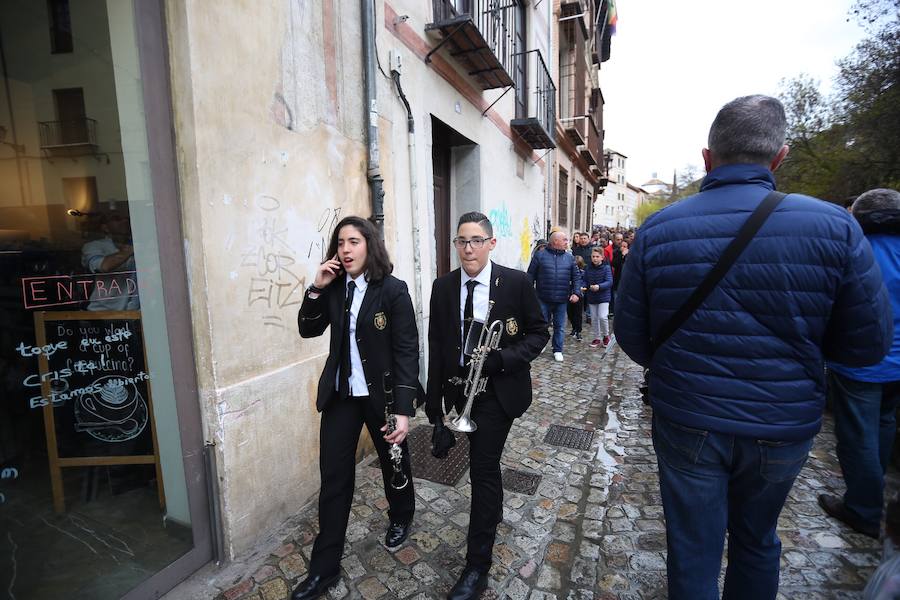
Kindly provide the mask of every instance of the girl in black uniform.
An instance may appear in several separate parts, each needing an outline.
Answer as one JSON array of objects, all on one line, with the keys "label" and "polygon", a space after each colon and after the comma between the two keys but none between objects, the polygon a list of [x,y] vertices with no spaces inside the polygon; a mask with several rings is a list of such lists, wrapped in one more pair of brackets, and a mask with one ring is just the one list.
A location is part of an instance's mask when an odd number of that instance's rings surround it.
[{"label": "girl in black uniform", "polygon": [[[318,267],[314,284],[309,286],[299,312],[299,333],[304,339],[321,335],[330,326],[330,351],[318,385],[317,408],[321,413],[320,436],[320,459],[319,532],[313,548],[308,577],[293,591],[292,600],[309,600],[323,594],[339,577],[341,555],[354,492],[357,444],[362,424],[367,427],[380,458],[390,521],[385,540],[387,548],[396,548],[407,538],[415,503],[406,437],[418,389],[418,334],[412,303],[405,283],[391,275],[392,267],[384,244],[373,225],[366,219],[353,216],[342,219],[333,232],[327,255],[332,257]],[[386,419],[386,402],[394,402],[388,413],[394,418]]]}]

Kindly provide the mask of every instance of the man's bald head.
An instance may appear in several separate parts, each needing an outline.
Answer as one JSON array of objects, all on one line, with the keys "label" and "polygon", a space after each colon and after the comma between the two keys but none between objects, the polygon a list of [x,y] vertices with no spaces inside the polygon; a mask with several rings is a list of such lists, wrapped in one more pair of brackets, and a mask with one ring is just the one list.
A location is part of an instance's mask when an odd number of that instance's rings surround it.
[{"label": "man's bald head", "polygon": [[550,247],[559,250],[566,250],[569,241],[567,232],[563,229],[559,229],[551,233],[550,238]]}]

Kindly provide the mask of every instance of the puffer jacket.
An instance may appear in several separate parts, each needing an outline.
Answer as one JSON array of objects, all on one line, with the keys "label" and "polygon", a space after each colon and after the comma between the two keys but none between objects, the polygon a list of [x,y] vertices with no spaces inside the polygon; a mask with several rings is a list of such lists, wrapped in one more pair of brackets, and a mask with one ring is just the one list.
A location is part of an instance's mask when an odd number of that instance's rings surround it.
[{"label": "puffer jacket", "polygon": [[537,295],[541,301],[552,304],[561,303],[567,303],[572,293],[582,297],[581,282],[574,256],[562,250],[553,249],[549,246],[542,251],[538,252],[533,256],[527,272],[535,283]]},{"label": "puffer jacket", "polygon": [[873,366],[853,368],[836,362],[829,362],[829,368],[853,380],[874,383],[883,383],[900,381],[900,210],[884,210],[858,214],[856,218],[872,247],[875,258],[880,268],[891,302],[893,317],[893,340],[890,352],[881,362]]},{"label": "puffer jacket", "polygon": [[[588,264],[584,270],[583,283],[584,287],[588,288],[585,294],[585,300],[587,304],[598,304],[610,302],[612,283],[613,280],[610,265],[604,262],[599,265]],[[590,285],[599,285],[599,291],[593,291],[590,290]]]},{"label": "puffer jacket", "polygon": [[650,367],[649,394],[653,409],[662,417],[688,427],[773,441],[798,441],[811,438],[820,428],[825,395],[824,368],[826,358],[851,366],[873,365],[887,354],[893,339],[893,324],[888,296],[870,245],[850,213],[837,206],[810,197],[792,194],[783,200],[719,284],[690,318],[651,357],[651,339],[700,283],[754,209],[774,187],[774,177],[766,167],[745,164],[718,166],[704,179],[699,193],[657,212],[641,227],[624,268],[618,292],[614,333],[623,350],[639,364]]}]

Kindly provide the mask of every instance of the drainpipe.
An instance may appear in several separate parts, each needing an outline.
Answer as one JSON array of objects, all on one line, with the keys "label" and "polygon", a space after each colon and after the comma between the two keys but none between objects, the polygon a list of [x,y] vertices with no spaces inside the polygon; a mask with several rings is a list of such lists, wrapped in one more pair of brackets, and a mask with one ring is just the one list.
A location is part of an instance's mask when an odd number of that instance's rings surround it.
[{"label": "drainpipe", "polygon": [[408,150],[410,177],[410,193],[413,239],[414,280],[416,292],[415,297],[416,322],[420,324],[418,328],[418,346],[420,350],[420,373],[424,373],[426,369],[424,352],[425,344],[424,334],[423,295],[421,268],[420,239],[419,217],[417,191],[416,150],[415,143],[414,120],[410,105],[401,85],[400,74],[397,70],[391,70],[391,76],[393,80],[398,94],[407,112],[408,144]]},{"label": "drainpipe", "polygon": [[380,237],[384,240],[384,198],[383,179],[380,172],[380,163],[378,137],[377,83],[375,72],[375,33],[374,26],[375,18],[374,3],[370,0],[361,0],[362,12],[363,56],[365,83],[367,138],[367,177],[370,189],[372,206],[372,219],[378,230]]}]

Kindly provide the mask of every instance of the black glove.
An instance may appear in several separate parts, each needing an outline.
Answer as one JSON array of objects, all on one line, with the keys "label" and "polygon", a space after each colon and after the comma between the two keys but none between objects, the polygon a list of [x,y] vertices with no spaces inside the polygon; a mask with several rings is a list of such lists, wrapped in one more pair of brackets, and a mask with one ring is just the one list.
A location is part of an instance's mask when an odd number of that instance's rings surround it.
[{"label": "black glove", "polygon": [[447,457],[451,448],[457,443],[453,432],[446,427],[442,420],[438,420],[434,426],[431,440],[432,444],[432,454],[435,458],[442,459]]},{"label": "black glove", "polygon": [[503,369],[503,361],[499,350],[492,349],[485,359],[482,370],[483,374],[489,377],[500,373]]}]

